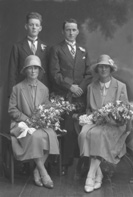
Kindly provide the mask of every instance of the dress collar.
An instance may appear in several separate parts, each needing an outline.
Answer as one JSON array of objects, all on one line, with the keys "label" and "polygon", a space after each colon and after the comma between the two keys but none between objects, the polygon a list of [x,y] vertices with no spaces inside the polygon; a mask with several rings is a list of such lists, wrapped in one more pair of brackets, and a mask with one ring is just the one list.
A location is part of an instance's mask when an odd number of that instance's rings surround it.
[{"label": "dress collar", "polygon": [[27,80],[26,80],[28,85],[32,87],[36,87],[38,83],[38,80],[35,81],[35,83],[31,83]]},{"label": "dress collar", "polygon": [[110,85],[111,81],[111,80],[105,83],[101,82],[99,82],[102,89],[104,87],[108,89]]}]

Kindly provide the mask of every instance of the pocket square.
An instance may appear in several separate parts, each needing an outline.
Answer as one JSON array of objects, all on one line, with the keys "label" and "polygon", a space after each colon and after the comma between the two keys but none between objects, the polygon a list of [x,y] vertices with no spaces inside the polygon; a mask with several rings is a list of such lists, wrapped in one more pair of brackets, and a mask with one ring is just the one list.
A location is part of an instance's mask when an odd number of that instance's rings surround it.
[{"label": "pocket square", "polygon": [[82,59],[85,59],[86,57],[84,55]]}]

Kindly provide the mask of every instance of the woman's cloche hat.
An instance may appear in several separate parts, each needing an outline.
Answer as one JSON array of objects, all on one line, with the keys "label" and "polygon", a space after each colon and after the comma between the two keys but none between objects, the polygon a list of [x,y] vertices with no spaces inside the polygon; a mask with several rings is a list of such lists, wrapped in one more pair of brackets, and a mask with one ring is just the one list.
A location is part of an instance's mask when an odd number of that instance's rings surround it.
[{"label": "woman's cloche hat", "polygon": [[112,72],[117,71],[117,66],[114,62],[110,57],[109,55],[103,54],[102,56],[101,54],[97,61],[97,63],[92,65],[91,68],[91,70],[97,73],[97,66],[102,64],[103,65],[108,65],[112,68],[111,69]]},{"label": "woman's cloche hat", "polygon": [[24,66],[21,71],[21,73],[24,73],[24,70],[28,67],[33,66],[37,66],[41,69],[42,69],[43,72],[45,72],[41,65],[41,61],[39,57],[35,55],[30,55],[25,59]]}]

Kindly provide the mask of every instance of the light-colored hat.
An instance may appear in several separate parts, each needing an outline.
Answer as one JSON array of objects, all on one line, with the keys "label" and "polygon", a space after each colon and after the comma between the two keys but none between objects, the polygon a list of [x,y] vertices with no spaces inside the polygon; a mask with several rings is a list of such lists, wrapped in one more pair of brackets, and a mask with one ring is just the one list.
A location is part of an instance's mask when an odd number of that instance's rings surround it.
[{"label": "light-colored hat", "polygon": [[112,72],[117,71],[117,66],[114,62],[110,57],[111,56],[109,56],[105,54],[102,55],[98,58],[97,63],[92,65],[91,68],[91,70],[97,73],[97,66],[102,64],[107,65],[108,65],[112,68]]},{"label": "light-colored hat", "polygon": [[41,65],[41,61],[39,57],[35,55],[30,55],[25,59],[24,66],[21,71],[21,73],[24,73],[24,71],[27,67],[34,66],[38,66],[41,70],[42,68],[43,72],[45,72]]}]

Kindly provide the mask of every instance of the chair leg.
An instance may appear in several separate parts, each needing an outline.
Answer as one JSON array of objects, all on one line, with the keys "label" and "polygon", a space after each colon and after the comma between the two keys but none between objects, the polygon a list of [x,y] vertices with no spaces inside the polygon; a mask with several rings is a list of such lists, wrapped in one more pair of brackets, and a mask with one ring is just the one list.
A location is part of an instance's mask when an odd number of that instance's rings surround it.
[{"label": "chair leg", "polygon": [[[129,149],[127,149],[128,151],[125,156],[126,159],[128,159],[124,161],[127,161],[130,166],[133,172],[133,158],[132,160],[133,156],[133,152]],[[130,179],[129,183],[133,184],[133,174]]]},{"label": "chair leg", "polygon": [[62,158],[60,153],[59,158],[59,176],[63,175],[62,174]]},{"label": "chair leg", "polygon": [[11,158],[9,159],[11,159],[10,163],[11,161],[10,168],[10,174],[11,184],[14,184],[14,157],[12,152],[11,154]]},{"label": "chair leg", "polygon": [[62,157],[61,144],[61,138],[59,136],[59,148],[60,152],[59,157],[59,176],[63,175],[62,174]]}]

